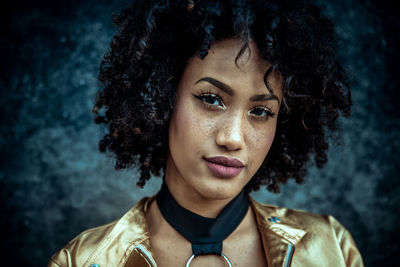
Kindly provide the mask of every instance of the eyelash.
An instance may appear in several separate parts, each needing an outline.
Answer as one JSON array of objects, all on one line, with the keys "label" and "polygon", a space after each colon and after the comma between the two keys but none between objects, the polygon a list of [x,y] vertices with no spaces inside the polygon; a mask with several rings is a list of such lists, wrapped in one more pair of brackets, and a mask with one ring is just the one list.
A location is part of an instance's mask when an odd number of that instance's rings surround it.
[{"label": "eyelash", "polygon": [[[212,92],[208,91],[206,92],[202,92],[198,95],[193,94],[194,97],[200,101],[208,108],[213,110],[218,109],[226,110],[226,107],[221,96],[218,94],[210,93]],[[274,118],[276,114],[272,112],[271,109],[265,106],[256,106],[249,111],[248,114],[254,117],[255,119],[260,120],[268,120],[269,117]],[[251,115],[251,112],[255,110],[256,109],[258,109],[266,112],[266,116],[255,115]],[[211,104],[207,102],[206,101],[207,98],[214,98],[214,102],[216,100],[220,103],[221,107],[214,105],[216,104]]]},{"label": "eyelash", "polygon": [[247,113],[250,115],[250,112],[256,109],[257,108],[263,111],[265,111],[266,115],[267,116],[264,116],[254,115],[255,118],[259,120],[268,120],[268,117],[273,118],[275,118],[275,113],[271,111],[268,107],[262,106],[257,106],[255,107]]}]

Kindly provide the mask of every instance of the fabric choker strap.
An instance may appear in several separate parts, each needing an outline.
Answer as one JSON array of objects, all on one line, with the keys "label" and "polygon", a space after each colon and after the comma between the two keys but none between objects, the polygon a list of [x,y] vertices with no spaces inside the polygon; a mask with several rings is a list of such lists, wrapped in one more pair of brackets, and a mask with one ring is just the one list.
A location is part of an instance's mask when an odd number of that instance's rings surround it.
[{"label": "fabric choker strap", "polygon": [[178,232],[186,239],[192,243],[192,249],[194,256],[200,255],[213,254],[222,255],[222,241],[231,234],[240,223],[248,211],[249,203],[248,195],[242,190],[220,213],[216,218],[209,218],[201,216],[186,209],[179,205],[173,197],[167,187],[165,181],[156,197],[157,204],[165,220]]}]

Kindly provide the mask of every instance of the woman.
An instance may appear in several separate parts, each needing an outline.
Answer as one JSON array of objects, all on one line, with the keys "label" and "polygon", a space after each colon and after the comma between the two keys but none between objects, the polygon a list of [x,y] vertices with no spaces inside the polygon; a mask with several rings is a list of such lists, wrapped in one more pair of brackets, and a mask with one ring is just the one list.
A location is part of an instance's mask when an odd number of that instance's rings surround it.
[{"label": "woman", "polygon": [[113,151],[117,158],[116,169],[137,166],[140,171],[139,186],[143,186],[150,176],[164,174],[162,189],[155,197],[144,198],[118,221],[83,232],[52,258],[48,266],[309,266],[363,266],[361,257],[349,232],[332,217],[261,204],[251,199],[247,194],[265,184],[271,192],[279,192],[279,185],[292,178],[301,184],[306,173],[305,165],[312,155],[319,168],[327,161],[326,153],[328,145],[325,135],[327,129],[334,130],[336,120],[340,114],[348,115],[350,111],[350,94],[341,66],[335,59],[332,23],[321,15],[317,7],[305,1],[280,1],[136,1],[115,20],[120,30],[111,43],[111,51],[105,55],[100,73],[100,79],[106,86],[99,93],[94,109],[97,123],[106,123],[110,132],[100,141],[100,151]]}]

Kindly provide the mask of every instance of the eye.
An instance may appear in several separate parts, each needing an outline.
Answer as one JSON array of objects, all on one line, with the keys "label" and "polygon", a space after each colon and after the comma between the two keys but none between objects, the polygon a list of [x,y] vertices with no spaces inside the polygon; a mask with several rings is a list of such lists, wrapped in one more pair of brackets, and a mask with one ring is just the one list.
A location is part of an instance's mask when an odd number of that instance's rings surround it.
[{"label": "eye", "polygon": [[268,120],[268,118],[272,117],[272,118],[276,115],[267,107],[261,106],[257,106],[250,110],[249,110],[248,114],[252,116],[256,119],[261,120]]},{"label": "eye", "polygon": [[205,106],[212,109],[225,109],[226,107],[222,99],[219,95],[210,93],[202,93],[204,94],[196,95],[193,94],[194,97],[199,100],[202,101]]}]

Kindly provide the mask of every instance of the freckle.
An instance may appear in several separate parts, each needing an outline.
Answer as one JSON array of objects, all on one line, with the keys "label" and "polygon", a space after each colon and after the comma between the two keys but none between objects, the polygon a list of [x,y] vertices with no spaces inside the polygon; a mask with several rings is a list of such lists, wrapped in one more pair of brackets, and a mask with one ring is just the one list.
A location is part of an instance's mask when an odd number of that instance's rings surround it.
[{"label": "freckle", "polygon": [[257,143],[261,142],[260,141],[259,135],[258,135],[254,133],[252,135],[252,140],[253,140]]},{"label": "freckle", "polygon": [[215,124],[210,120],[206,120],[204,121],[202,122],[204,123],[199,123],[200,128],[199,130],[203,132],[203,133],[207,135],[213,132],[215,128]]}]

